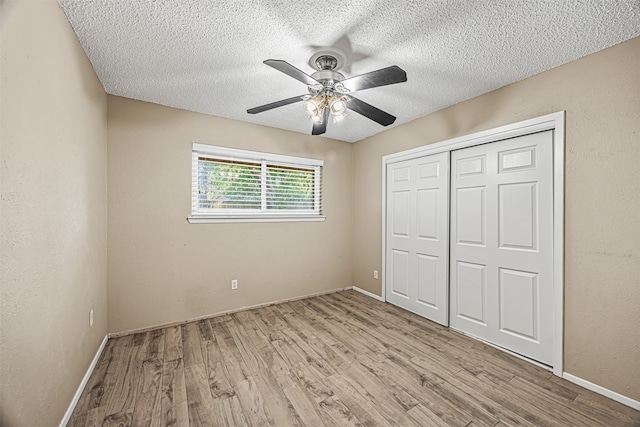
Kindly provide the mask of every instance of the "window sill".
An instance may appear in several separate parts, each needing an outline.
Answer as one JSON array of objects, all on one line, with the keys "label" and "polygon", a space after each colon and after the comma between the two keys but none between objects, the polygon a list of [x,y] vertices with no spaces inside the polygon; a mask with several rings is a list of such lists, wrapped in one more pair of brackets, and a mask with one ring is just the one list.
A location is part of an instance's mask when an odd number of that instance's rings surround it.
[{"label": "window sill", "polygon": [[187,221],[192,224],[223,223],[251,223],[274,222],[316,222],[323,221],[327,218],[322,215],[252,215],[234,216],[230,215],[224,216],[206,216],[191,216],[187,218]]}]

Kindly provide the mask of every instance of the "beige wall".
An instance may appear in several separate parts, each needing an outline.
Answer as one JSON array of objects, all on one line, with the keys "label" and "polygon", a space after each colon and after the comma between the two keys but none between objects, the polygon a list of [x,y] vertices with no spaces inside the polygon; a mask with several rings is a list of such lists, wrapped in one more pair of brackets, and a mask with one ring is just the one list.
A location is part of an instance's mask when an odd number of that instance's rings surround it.
[{"label": "beige wall", "polygon": [[381,156],[566,109],[565,245],[565,371],[640,401],[640,251],[640,37],[571,63],[462,103],[356,143],[354,147],[354,188],[353,251],[354,285],[380,295],[381,281],[372,279],[372,269],[381,269]]},{"label": "beige wall", "polygon": [[[107,107],[106,96],[64,14],[55,1],[0,2],[2,17],[1,113],[0,292],[0,426],[49,426],[58,425],[101,342],[107,333],[106,302],[106,135]],[[94,326],[89,328],[89,311],[92,307],[95,311]]]},{"label": "beige wall", "polygon": [[[170,108],[148,103],[110,96],[108,127],[108,282],[109,330],[113,332],[183,320],[226,310],[351,286],[351,144]],[[186,221],[191,209],[191,143],[195,142],[324,160],[323,177],[325,222],[270,223],[190,224]],[[230,279],[239,279],[239,289],[231,291]]]}]

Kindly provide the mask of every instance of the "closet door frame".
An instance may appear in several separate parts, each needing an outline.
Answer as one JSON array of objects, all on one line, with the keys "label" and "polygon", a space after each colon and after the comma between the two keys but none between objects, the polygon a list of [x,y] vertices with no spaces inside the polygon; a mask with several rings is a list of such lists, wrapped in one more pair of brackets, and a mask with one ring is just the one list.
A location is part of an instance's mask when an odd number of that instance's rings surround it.
[{"label": "closet door frame", "polygon": [[563,364],[564,282],[563,278],[564,268],[564,157],[565,110],[555,113],[476,133],[384,156],[382,162],[382,268],[381,299],[386,302],[386,225],[387,165],[402,161],[439,153],[451,151],[548,130],[553,130],[553,275],[553,363],[552,372],[559,377],[563,376]]}]

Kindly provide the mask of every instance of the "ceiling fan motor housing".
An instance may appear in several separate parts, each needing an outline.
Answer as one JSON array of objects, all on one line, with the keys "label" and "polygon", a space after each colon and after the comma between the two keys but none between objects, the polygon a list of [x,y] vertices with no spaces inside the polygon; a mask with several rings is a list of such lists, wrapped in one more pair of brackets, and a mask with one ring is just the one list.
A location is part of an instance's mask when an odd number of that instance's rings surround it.
[{"label": "ceiling fan motor housing", "polygon": [[311,68],[324,69],[324,66],[331,65],[330,69],[338,71],[344,68],[349,62],[346,53],[337,47],[317,47],[307,56],[307,62]]},{"label": "ceiling fan motor housing", "polygon": [[330,95],[334,91],[342,93],[346,93],[341,89],[341,85],[335,85],[346,78],[340,73],[334,70],[338,62],[336,58],[330,55],[321,55],[314,61],[319,70],[312,74],[311,77],[322,84],[322,88],[317,85],[309,86],[309,90],[314,96],[321,92],[331,92]]},{"label": "ceiling fan motor housing", "polygon": [[322,70],[314,73],[310,76],[319,82],[324,84],[327,81],[331,81],[338,82],[344,80],[345,78],[341,73],[331,70]]}]

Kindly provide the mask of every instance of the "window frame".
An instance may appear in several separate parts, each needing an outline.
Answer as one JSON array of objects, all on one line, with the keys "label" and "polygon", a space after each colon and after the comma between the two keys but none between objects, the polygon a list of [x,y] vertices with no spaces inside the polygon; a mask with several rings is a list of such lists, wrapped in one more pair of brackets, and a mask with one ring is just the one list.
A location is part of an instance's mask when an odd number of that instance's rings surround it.
[{"label": "window frame", "polygon": [[[323,160],[297,157],[254,151],[202,144],[193,142],[192,150],[191,215],[186,219],[191,223],[257,222],[275,222],[324,221],[326,217],[322,213],[322,178]],[[198,197],[199,175],[199,158],[208,158],[212,160],[231,161],[252,163],[261,165],[261,195],[262,205],[260,210],[224,209],[217,211],[203,211],[199,209]],[[297,211],[291,210],[280,211],[266,208],[266,194],[267,172],[268,166],[279,166],[301,168],[314,170],[314,209]]]}]

